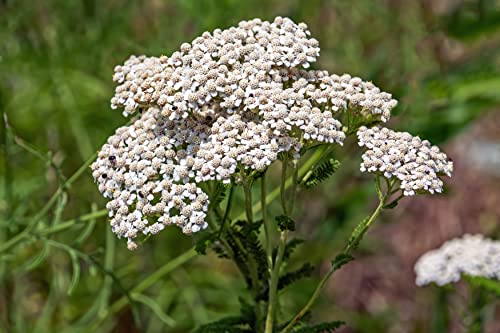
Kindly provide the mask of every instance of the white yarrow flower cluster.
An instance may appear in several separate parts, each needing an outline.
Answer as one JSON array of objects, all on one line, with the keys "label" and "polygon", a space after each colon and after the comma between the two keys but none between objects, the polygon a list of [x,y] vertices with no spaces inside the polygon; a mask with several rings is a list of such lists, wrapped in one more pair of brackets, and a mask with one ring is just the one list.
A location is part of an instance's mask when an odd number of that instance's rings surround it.
[{"label": "white yarrow flower cluster", "polygon": [[169,57],[132,56],[122,65],[116,67],[113,79],[118,85],[111,101],[112,108],[123,108],[123,116],[141,114],[131,125],[119,128],[102,148],[92,170],[100,191],[107,198],[113,232],[127,239],[131,250],[137,246],[134,240],[139,234],[156,234],[169,224],[177,225],[187,234],[207,228],[205,220],[209,202],[208,197],[199,187],[199,183],[212,180],[230,182],[236,172],[245,169],[263,171],[278,158],[279,153],[286,152],[298,159],[302,146],[319,143],[343,143],[345,136],[342,124],[333,116],[348,109],[354,109],[362,116],[386,122],[390,117],[390,111],[397,103],[390,94],[383,92],[371,83],[349,75],[330,75],[327,71],[306,70],[319,56],[319,42],[312,38],[304,23],[297,24],[287,18],[278,17],[271,23],[258,19],[240,22],[238,26],[203,34],[189,43],[185,43]]},{"label": "white yarrow flower cluster", "polygon": [[459,281],[462,275],[495,279],[500,279],[500,242],[485,238],[481,234],[473,235],[466,234],[461,238],[457,238],[446,242],[438,249],[430,251],[421,256],[415,265],[416,279],[416,284],[420,286],[435,283],[440,286]]},{"label": "white yarrow flower cluster", "polygon": [[389,178],[395,177],[400,180],[400,186],[405,196],[410,196],[422,191],[428,192],[432,194],[436,193],[441,193],[443,188],[443,183],[439,176],[444,175],[451,176],[453,169],[453,164],[447,157],[437,146],[431,146],[430,142],[426,140],[422,140],[417,136],[413,136],[406,132],[399,132],[393,131],[387,128],[379,128],[377,127],[369,128],[362,126],[357,133],[359,146],[364,146],[368,149],[362,156],[362,161],[360,169],[363,172],[381,173],[384,177]]}]

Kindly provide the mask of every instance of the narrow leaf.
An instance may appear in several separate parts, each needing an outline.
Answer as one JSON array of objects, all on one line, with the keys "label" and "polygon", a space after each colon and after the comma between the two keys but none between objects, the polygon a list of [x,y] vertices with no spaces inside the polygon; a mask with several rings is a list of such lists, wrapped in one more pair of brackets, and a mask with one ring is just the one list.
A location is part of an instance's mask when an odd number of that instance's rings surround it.
[{"label": "narrow leaf", "polygon": [[67,294],[70,295],[72,294],[78,283],[80,278],[80,266],[77,253],[72,249],[69,249],[68,252],[70,256],[72,263],[72,276],[69,288],[68,289]]},{"label": "narrow leaf", "polygon": [[143,304],[152,310],[155,315],[166,325],[170,327],[174,327],[176,324],[175,320],[164,312],[163,311],[160,305],[151,298],[145,295],[141,294],[133,294],[132,296],[134,300],[135,300]]}]

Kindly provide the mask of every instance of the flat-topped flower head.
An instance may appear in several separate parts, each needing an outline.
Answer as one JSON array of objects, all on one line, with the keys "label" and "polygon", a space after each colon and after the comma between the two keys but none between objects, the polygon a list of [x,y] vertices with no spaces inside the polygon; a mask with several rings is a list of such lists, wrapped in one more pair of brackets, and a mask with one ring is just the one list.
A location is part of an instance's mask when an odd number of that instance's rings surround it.
[{"label": "flat-topped flower head", "polygon": [[500,242],[485,238],[481,234],[473,235],[466,234],[463,237],[454,239],[446,242],[438,249],[430,251],[421,256],[415,265],[416,280],[416,284],[420,286],[435,283],[440,286],[459,281],[462,275],[477,277],[483,277],[493,279],[500,279]]},{"label": "flat-topped flower head", "polygon": [[395,178],[399,179],[401,188],[405,196],[409,196],[414,195],[420,192],[436,193],[441,193],[443,189],[443,183],[439,176],[444,175],[451,176],[453,169],[453,164],[447,157],[437,146],[433,146],[426,140],[422,140],[417,136],[413,136],[406,132],[399,132],[393,131],[387,128],[379,128],[377,127],[369,128],[362,126],[357,133],[359,145],[367,148],[367,150],[362,156],[361,171],[381,174],[387,178]]},{"label": "flat-topped flower head", "polygon": [[[124,107],[123,115],[131,115],[140,108],[155,105],[163,109],[163,113],[172,119],[200,113],[206,108],[216,111],[221,110],[227,113],[269,109],[280,105],[288,108],[294,105],[301,105],[302,100],[308,100],[322,106],[325,110],[334,112],[351,108],[359,108],[361,113],[373,115],[385,122],[390,118],[390,110],[398,104],[388,93],[382,92],[371,83],[346,74],[341,76],[330,75],[325,71],[304,71],[319,55],[319,42],[311,37],[305,24],[296,24],[288,18],[277,17],[273,23],[259,20],[243,21],[239,25],[222,31],[218,29],[211,33],[206,32],[189,44],[185,43],[169,57],[163,56],[159,57],[131,56],[122,66],[116,66],[113,79],[119,84],[111,101],[112,108]],[[299,81],[290,87],[290,81]]]},{"label": "flat-topped flower head", "polygon": [[[305,24],[295,24],[291,19],[278,17],[271,23],[258,19],[240,22],[238,26],[223,30],[217,29],[212,33],[205,32],[190,43],[182,44],[180,50],[168,57],[164,56],[160,57],[132,56],[121,66],[116,66],[113,78],[119,85],[111,102],[113,108],[124,107],[124,114],[131,114],[141,105],[162,104],[163,107],[174,108],[181,116],[189,108],[196,109],[210,102],[213,98],[220,97],[225,104],[238,104],[238,100],[232,100],[239,87],[238,83],[244,78],[249,79],[256,77],[263,78],[270,68],[301,66],[305,68],[319,56],[319,42],[309,37],[310,33]],[[250,64],[246,71],[242,71],[243,64]],[[252,74],[249,78],[246,74]]]},{"label": "flat-topped flower head", "polygon": [[[130,249],[136,248],[136,239],[139,234],[158,234],[166,225],[176,225],[186,233],[193,233],[206,228],[205,218],[209,197],[201,190],[200,183],[211,181],[231,182],[241,173],[266,170],[283,152],[297,159],[306,148],[320,144],[343,144],[348,128],[338,120],[349,111],[349,118],[357,121],[346,125],[355,128],[366,122],[389,121],[391,111],[397,103],[390,94],[383,92],[370,82],[345,74],[340,76],[320,70],[307,70],[320,53],[318,41],[311,37],[306,23],[297,24],[287,18],[277,17],[272,23],[258,19],[240,22],[236,27],[204,33],[189,43],[183,43],[172,55],[158,57],[132,56],[122,65],[116,66],[113,80],[118,84],[110,103],[113,109],[120,108],[125,116],[134,115],[131,125],[119,128],[102,148],[92,170],[100,192],[107,198],[113,230],[118,236],[127,238]],[[438,191],[440,184],[426,185],[430,191]]]}]

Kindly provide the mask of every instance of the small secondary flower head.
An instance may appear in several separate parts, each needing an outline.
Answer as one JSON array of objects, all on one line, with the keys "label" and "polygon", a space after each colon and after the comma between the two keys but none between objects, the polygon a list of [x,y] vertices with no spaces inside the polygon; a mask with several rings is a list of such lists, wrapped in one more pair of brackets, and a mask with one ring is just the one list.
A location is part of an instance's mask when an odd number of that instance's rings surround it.
[{"label": "small secondary flower head", "polygon": [[461,238],[457,238],[446,242],[438,249],[430,251],[421,256],[415,265],[416,280],[416,284],[420,286],[435,283],[440,286],[459,281],[462,275],[495,279],[500,279],[500,242],[485,238],[481,234],[473,235],[466,234]]},{"label": "small secondary flower head", "polygon": [[426,140],[422,140],[417,136],[413,136],[406,132],[399,132],[393,131],[387,128],[377,128],[379,127],[368,128],[363,126],[357,132],[359,145],[367,147],[367,151],[362,155],[362,161],[360,169],[363,172],[379,173],[388,178],[394,177],[400,180],[400,186],[405,196],[410,196],[422,191],[428,192],[432,194],[442,192],[443,187],[443,183],[439,176],[443,174],[450,177],[453,170],[453,164],[447,157],[437,146],[431,146],[430,142]]}]

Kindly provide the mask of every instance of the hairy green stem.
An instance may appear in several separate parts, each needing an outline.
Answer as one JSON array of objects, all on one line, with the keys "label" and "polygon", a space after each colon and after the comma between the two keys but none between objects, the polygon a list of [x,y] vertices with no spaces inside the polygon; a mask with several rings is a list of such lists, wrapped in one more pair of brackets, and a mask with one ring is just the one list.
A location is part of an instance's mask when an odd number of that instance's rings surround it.
[{"label": "hairy green stem", "polygon": [[[306,304],[292,320],[288,324],[280,333],[286,333],[290,332],[297,322],[305,316],[315,302],[319,296],[322,289],[325,285],[334,272],[340,268],[340,265],[332,265],[328,271],[319,283],[314,292]],[[348,244],[342,253],[349,255],[353,251],[355,244],[359,243],[359,242],[365,233],[367,229],[371,226],[382,210],[388,195],[379,196],[379,203],[376,209],[370,216],[365,224],[362,232],[360,232],[354,240]],[[387,192],[390,193],[390,187]]]},{"label": "hairy green stem", "polygon": [[[247,253],[247,256],[249,264],[249,269],[252,281],[252,287],[254,298],[257,298],[259,294],[259,281],[257,264],[251,253]],[[245,178],[243,185],[245,197],[246,217],[249,224],[253,224],[252,198],[251,187],[251,180]],[[256,308],[256,326],[259,327],[262,319],[262,314],[259,305],[257,301]]]}]

